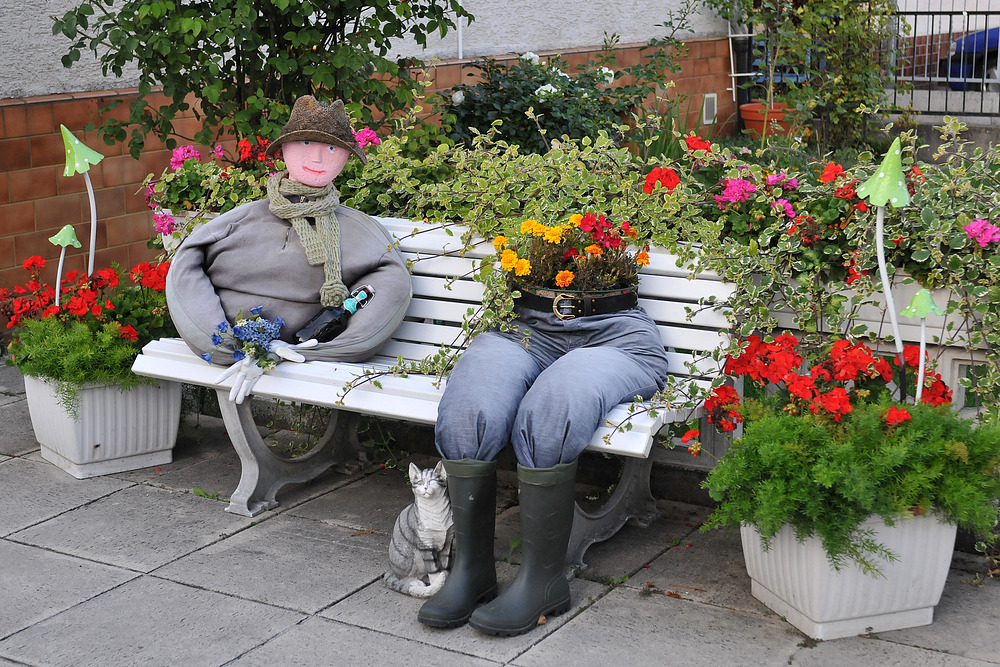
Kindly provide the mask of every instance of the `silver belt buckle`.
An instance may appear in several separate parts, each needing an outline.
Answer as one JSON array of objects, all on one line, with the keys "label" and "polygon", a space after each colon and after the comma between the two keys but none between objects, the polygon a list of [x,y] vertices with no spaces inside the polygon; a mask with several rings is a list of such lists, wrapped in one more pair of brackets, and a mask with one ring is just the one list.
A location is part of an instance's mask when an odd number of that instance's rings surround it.
[{"label": "silver belt buckle", "polygon": [[[577,317],[572,311],[573,308],[572,303],[567,306],[561,306],[559,305],[562,300],[570,300],[572,299],[571,295],[563,293],[562,294],[558,294],[554,297],[552,309],[558,319],[563,320],[573,319]],[[560,312],[560,308],[564,309],[569,308],[571,312],[565,314]]]}]

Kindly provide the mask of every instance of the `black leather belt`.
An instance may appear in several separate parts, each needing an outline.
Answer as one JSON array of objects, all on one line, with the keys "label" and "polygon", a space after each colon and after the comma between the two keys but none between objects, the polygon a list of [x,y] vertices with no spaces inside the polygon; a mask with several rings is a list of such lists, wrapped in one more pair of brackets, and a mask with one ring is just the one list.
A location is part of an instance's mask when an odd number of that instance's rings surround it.
[{"label": "black leather belt", "polygon": [[522,290],[519,298],[515,300],[515,304],[525,308],[543,312],[552,312],[561,320],[565,320],[583,316],[607,314],[636,307],[638,300],[636,291],[632,289],[625,289],[610,294],[590,296],[550,292],[554,295],[549,297]]}]

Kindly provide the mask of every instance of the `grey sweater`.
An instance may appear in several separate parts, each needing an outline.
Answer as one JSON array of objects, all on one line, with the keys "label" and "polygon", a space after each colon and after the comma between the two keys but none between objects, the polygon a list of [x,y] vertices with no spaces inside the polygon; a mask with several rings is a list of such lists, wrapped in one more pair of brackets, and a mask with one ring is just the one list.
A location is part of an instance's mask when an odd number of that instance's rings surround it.
[{"label": "grey sweater", "polygon": [[[318,293],[324,281],[323,265],[309,266],[298,235],[289,222],[270,213],[267,199],[240,206],[197,228],[181,245],[170,268],[165,285],[169,312],[180,335],[195,353],[211,352],[215,363],[232,364],[231,356],[211,345],[211,335],[222,321],[234,322],[238,313],[261,305],[266,319],[282,318],[286,323],[280,338],[295,344],[295,333],[322,310]],[[349,290],[366,283],[374,286],[376,297],[352,317],[346,330],[335,339],[303,352],[307,360],[361,361],[375,354],[401,323],[412,293],[409,271],[387,231],[368,215],[340,205],[335,211],[341,228],[342,277]]]}]

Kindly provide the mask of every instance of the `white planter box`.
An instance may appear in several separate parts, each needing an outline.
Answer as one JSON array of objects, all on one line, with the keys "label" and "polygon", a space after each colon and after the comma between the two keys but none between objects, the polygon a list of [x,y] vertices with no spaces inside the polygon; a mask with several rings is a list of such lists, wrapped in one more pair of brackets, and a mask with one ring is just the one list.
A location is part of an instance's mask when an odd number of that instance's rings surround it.
[{"label": "white planter box", "polygon": [[24,376],[26,397],[36,439],[41,446],[42,457],[79,479],[170,463],[180,421],[181,383],[159,380],[155,386],[141,385],[128,392],[122,392],[116,387],[89,385],[80,390],[77,420],[65,411],[55,392],[55,384],[33,376]]},{"label": "white planter box", "polygon": [[759,535],[753,527],[741,527],[743,550],[754,596],[808,636],[817,639],[832,639],[871,632],[880,632],[930,624],[933,620],[933,609],[940,599],[951,562],[957,528],[932,517],[923,516],[896,522],[895,527],[888,527],[877,517],[862,525],[875,531],[875,539],[898,556],[898,561],[881,563],[884,578],[874,578],[852,565],[845,565],[839,573],[831,567],[818,537],[813,536],[801,543],[796,540],[793,529],[786,527],[774,537],[769,550],[764,552]]}]

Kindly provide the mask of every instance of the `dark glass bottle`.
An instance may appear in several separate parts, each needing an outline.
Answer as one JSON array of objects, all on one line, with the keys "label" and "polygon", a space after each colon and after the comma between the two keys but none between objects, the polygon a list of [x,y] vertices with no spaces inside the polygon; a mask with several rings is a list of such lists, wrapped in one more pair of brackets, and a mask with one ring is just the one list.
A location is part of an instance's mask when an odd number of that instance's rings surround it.
[{"label": "dark glass bottle", "polygon": [[297,338],[302,342],[314,338],[320,342],[327,342],[338,336],[346,329],[350,316],[365,306],[374,298],[375,290],[371,285],[362,285],[351,292],[350,296],[346,299],[340,307],[324,309],[305,326],[296,333]]}]

